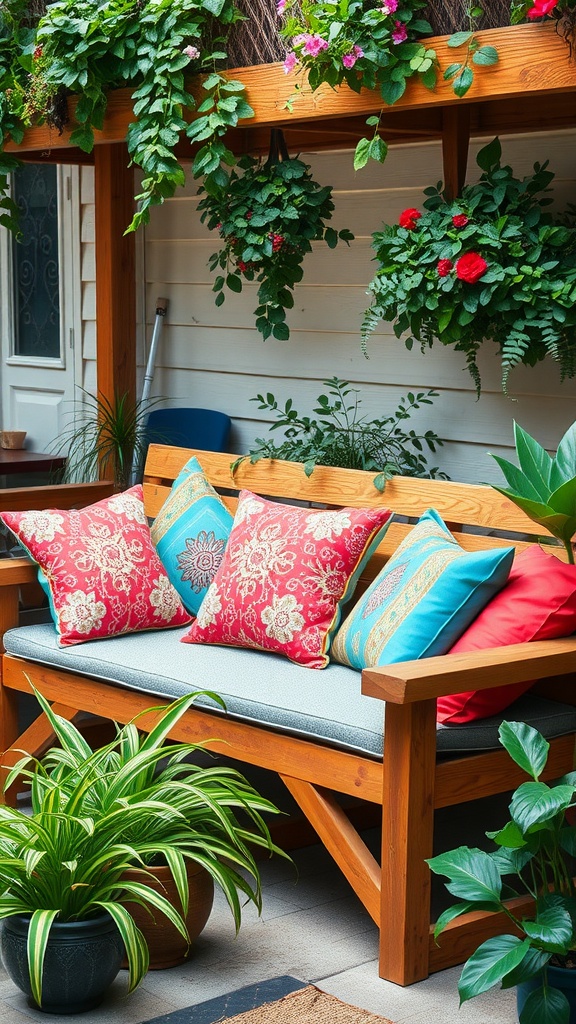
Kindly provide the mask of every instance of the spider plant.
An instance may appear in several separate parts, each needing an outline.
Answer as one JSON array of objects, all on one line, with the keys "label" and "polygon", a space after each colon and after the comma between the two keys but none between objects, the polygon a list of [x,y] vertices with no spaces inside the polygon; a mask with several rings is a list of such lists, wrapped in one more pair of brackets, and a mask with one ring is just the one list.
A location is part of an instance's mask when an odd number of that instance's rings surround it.
[{"label": "spider plant", "polygon": [[123,490],[130,485],[133,465],[142,466],[150,439],[146,430],[146,422],[151,406],[161,399],[143,402],[131,400],[127,394],[115,394],[112,400],[101,394],[94,396],[81,388],[84,397],[75,412],[73,423],[65,429],[54,447],[55,454],[67,454],[67,459],[62,478],[64,482],[82,482],[96,480],[100,477],[113,479],[118,490]]},{"label": "spider plant", "polygon": [[[42,964],[52,920],[79,920],[99,909],[107,910],[116,922],[125,944],[130,971],[130,991],[140,982],[148,967],[148,948],[125,906],[126,900],[161,911],[187,939],[185,916],[189,897],[186,860],[201,864],[224,891],[238,931],[241,921],[240,891],[261,910],[261,878],[250,844],[281,853],[272,842],[262,813],[277,812],[273,804],[256,792],[248,781],[233,768],[192,764],[185,759],[204,747],[191,743],[166,744],[170,731],[201,693],[223,708],[223,701],[214,693],[202,690],[184,696],[167,706],[151,708],[118,730],[114,741],[94,752],[75,725],[54,713],[44,696],[32,688],[61,746],[50,749],[41,760],[26,753],[7,775],[6,789],[19,777],[30,783],[32,817],[10,808],[0,807],[0,884],[5,885],[0,901],[0,917],[31,912],[31,930],[36,940],[29,943],[29,964],[34,997],[40,1005]],[[182,916],[165,898],[142,883],[123,879],[123,872],[130,867],[146,868],[162,859],[170,868],[183,910]],[[149,733],[139,732],[137,720],[152,713],[157,720]]]}]

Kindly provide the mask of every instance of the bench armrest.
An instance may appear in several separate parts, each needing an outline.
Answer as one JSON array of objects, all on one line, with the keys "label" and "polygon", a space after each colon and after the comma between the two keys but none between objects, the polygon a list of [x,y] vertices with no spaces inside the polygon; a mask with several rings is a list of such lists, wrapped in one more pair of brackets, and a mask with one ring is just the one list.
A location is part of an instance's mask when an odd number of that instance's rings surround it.
[{"label": "bench armrest", "polygon": [[15,558],[10,558],[0,559],[0,588],[18,586],[36,581],[38,568],[37,564],[30,558],[26,556]]},{"label": "bench armrest", "polygon": [[47,485],[43,486],[19,487],[2,489],[0,493],[0,511],[26,511],[32,509],[38,509],[43,510],[48,508],[71,509],[77,507],[83,507],[108,497],[114,493],[114,485],[112,481],[97,481],[88,483]]},{"label": "bench armrest", "polygon": [[450,654],[367,669],[362,671],[362,692],[366,695],[398,704],[406,704],[470,690],[478,690],[576,672],[576,635],[568,638],[531,642],[462,653]]}]

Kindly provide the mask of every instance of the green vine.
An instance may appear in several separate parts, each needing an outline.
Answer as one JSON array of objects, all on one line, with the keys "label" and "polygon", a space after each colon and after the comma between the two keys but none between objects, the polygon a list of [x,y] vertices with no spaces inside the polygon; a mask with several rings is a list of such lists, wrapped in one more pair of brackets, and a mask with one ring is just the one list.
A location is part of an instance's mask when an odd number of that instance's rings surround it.
[{"label": "green vine", "polygon": [[[234,157],[222,139],[227,131],[254,113],[244,97],[244,85],[219,73],[217,68],[226,58],[226,35],[230,26],[242,17],[232,0],[112,0],[104,5],[98,0],[56,0],[34,28],[26,24],[23,0],[6,0],[0,16],[0,73],[5,88],[0,103],[0,135],[19,141],[26,125],[47,123],[63,127],[58,105],[65,93],[79,94],[71,143],[90,153],[94,144],[94,130],[102,128],[109,90],[132,85],[134,120],[128,129],[127,142],[132,161],[144,172],[137,210],[128,231],[149,220],[150,208],[171,196],[186,177],[174,149],[183,133],[196,148],[191,174],[223,184],[228,176],[222,165],[233,165]],[[5,178],[10,169],[2,155],[0,189],[4,186],[2,205],[11,217]],[[190,92],[187,79],[204,74],[199,95]],[[185,115],[191,110],[197,115],[191,123]]]}]

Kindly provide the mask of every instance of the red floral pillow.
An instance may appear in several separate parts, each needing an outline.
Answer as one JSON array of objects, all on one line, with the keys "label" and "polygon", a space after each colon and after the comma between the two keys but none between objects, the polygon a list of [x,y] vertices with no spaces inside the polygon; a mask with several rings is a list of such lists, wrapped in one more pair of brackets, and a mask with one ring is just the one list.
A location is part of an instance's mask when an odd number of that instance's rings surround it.
[{"label": "red floral pillow", "polygon": [[168,577],[152,543],[142,498],[142,487],[139,485],[80,510],[50,510],[0,513],[0,517],[39,566],[38,577],[49,598],[51,612],[63,646],[135,631],[185,625],[190,619]]},{"label": "red floral pillow", "polygon": [[183,641],[191,643],[212,643],[261,649],[284,654],[293,661],[311,668],[322,668],[327,665],[330,641],[339,623],[342,605],[351,598],[362,569],[389,525],[392,513],[387,509],[361,509],[315,510],[271,502],[248,491],[242,491],[228,544],[221,564],[199,610],[197,619]]},{"label": "red floral pillow", "polygon": [[[570,635],[576,631],[576,566],[565,563],[555,556],[546,552],[536,545],[532,545],[516,556],[507,583],[487,605],[450,650],[448,654],[532,641],[557,638]],[[507,707],[533,685],[529,681],[485,690],[464,692],[439,698],[437,702],[437,720],[442,723],[461,724],[497,714]]]}]

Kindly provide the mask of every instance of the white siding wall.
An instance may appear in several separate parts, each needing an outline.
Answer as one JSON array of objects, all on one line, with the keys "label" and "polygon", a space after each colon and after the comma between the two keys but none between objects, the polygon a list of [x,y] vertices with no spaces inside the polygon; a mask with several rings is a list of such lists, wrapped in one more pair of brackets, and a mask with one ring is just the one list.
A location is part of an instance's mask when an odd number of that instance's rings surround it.
[{"label": "white siding wall", "polygon": [[[295,308],[290,312],[291,339],[287,342],[263,341],[254,328],[252,312],[256,305],[256,285],[246,285],[241,295],[228,294],[224,306],[216,309],[207,261],[217,242],[199,221],[195,184],[191,180],[175,199],[154,210],[145,237],[141,262],[148,340],[152,329],[156,296],[166,296],[169,302],[152,392],[170,399],[170,404],[204,406],[227,411],[234,419],[232,451],[245,452],[254,438],[268,432],[252,396],[271,390],[282,404],[290,396],[300,412],[311,413],[323,379],[337,374],[361,388],[364,412],[372,416],[389,414],[405,391],[435,387],[441,393],[432,407],[425,407],[408,424],[421,429],[433,428],[447,443],[434,460],[455,480],[482,481],[502,479],[487,451],[509,454],[514,417],[548,448],[554,448],[561,435],[576,417],[576,380],[561,384],[555,363],[516,369],[511,378],[511,398],[502,396],[496,346],[486,345],[481,360],[483,391],[479,402],[460,354],[437,346],[424,354],[407,350],[384,323],[369,344],[369,360],[361,352],[359,330],[362,313],[368,303],[366,287],[374,272],[369,236],[385,222],[394,222],[404,207],[421,205],[423,188],[442,178],[440,145],[428,143],[392,148],[384,166],[374,165],[354,174],[351,152],[304,154],[319,181],[334,187],[334,227],[350,227],[356,237],[350,248],[343,245],[332,251],[319,242],[305,261],[305,275],[295,294]],[[556,176],[555,202],[560,210],[576,198],[575,131],[503,139],[505,157],[519,175],[530,172],[533,162],[549,159]],[[89,200],[90,176],[84,171],[83,247],[85,383],[90,387],[94,380],[93,240]],[[468,180],[478,173],[474,158],[483,141],[472,145]]]}]

